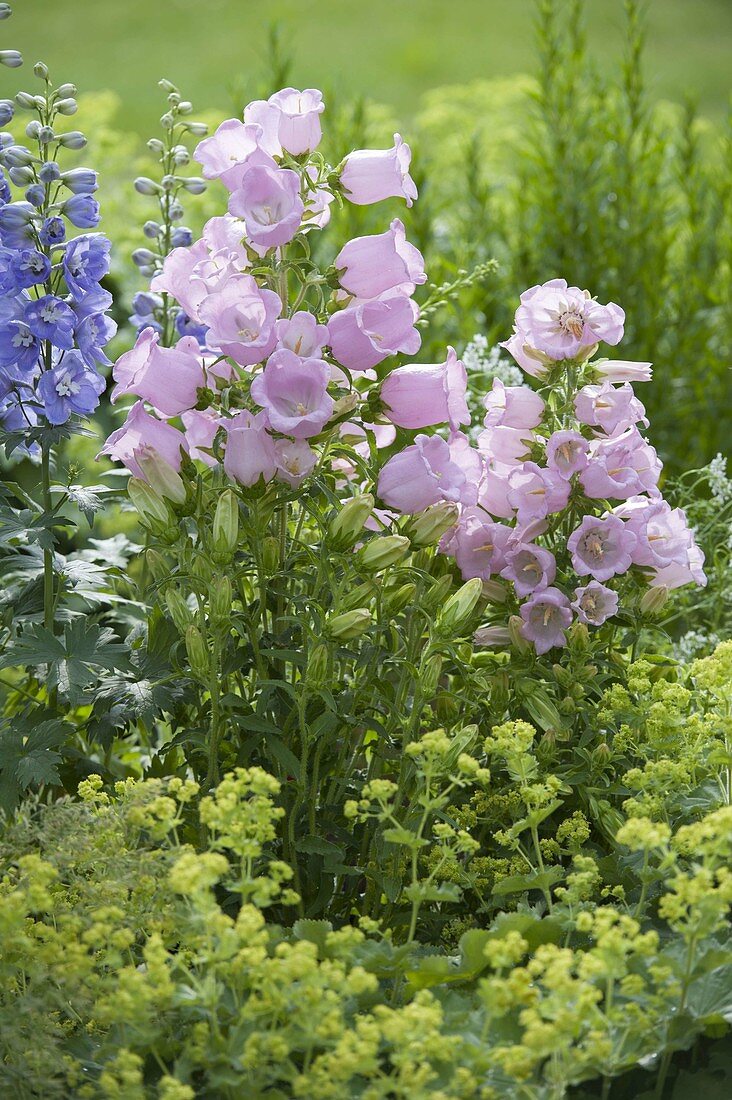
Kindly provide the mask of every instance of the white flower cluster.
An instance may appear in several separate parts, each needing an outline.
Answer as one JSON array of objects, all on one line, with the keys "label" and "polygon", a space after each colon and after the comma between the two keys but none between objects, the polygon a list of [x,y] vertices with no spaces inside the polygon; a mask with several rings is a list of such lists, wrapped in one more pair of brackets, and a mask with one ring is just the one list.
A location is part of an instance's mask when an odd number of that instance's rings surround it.
[{"label": "white flower cluster", "polygon": [[719,452],[707,467],[707,474],[711,492],[713,498],[720,503],[725,503],[732,498],[732,482],[727,474],[727,459]]},{"label": "white flower cluster", "polygon": [[694,630],[690,630],[680,637],[676,643],[674,649],[676,659],[684,664],[698,657],[707,655],[713,651],[722,639],[717,634]]},{"label": "white flower cluster", "polygon": [[478,332],[466,346],[462,356],[463,364],[468,372],[479,372],[487,378],[497,378],[508,386],[518,386],[524,384],[524,377],[519,367],[503,355],[500,345],[489,347],[487,338]]}]

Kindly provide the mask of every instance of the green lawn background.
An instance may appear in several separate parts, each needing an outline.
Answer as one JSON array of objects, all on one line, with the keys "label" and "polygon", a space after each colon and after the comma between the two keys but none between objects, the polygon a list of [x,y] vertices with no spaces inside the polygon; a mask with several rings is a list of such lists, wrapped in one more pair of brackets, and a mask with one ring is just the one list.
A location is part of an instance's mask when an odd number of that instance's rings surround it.
[{"label": "green lawn background", "polygon": [[[0,46],[22,49],[28,64],[41,57],[50,65],[55,81],[74,80],[82,92],[111,88],[123,98],[125,127],[145,134],[153,132],[160,109],[155,82],[163,74],[175,81],[198,108],[230,111],[263,77],[263,50],[269,24],[277,20],[295,59],[293,78],[295,85],[332,88],[350,95],[361,93],[395,107],[399,117],[409,120],[423,91],[436,86],[534,70],[532,0],[230,0],[15,0],[12,20],[0,23]],[[649,0],[647,74],[654,94],[675,100],[696,92],[703,112],[719,120],[728,107],[732,67],[732,0]],[[600,70],[610,75],[617,70],[622,56],[623,0],[588,0],[589,41]],[[0,96],[34,82],[29,70],[0,72]]]}]

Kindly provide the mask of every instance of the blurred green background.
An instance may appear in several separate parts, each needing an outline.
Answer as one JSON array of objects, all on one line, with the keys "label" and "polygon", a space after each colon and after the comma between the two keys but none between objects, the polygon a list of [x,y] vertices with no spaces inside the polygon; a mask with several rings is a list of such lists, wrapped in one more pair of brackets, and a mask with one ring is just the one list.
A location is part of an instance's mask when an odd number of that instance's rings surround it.
[{"label": "blurred green background", "polygon": [[[533,70],[532,0],[270,0],[52,0],[16,0],[12,22],[1,25],[3,46],[22,48],[29,63],[43,56],[57,81],[74,80],[82,91],[112,88],[124,98],[124,126],[145,134],[154,130],[158,104],[154,85],[162,74],[177,83],[200,109],[231,110],[257,83],[262,74],[268,25],[277,20],[294,61],[293,80],[300,86],[314,85],[353,95],[361,93],[395,107],[399,117],[408,121],[422,92],[436,86]],[[698,95],[701,112],[719,120],[727,108],[732,62],[732,0],[649,0],[646,70],[654,95],[678,100],[691,90]],[[600,71],[612,76],[622,57],[623,0],[588,0],[589,45]],[[4,69],[0,75],[0,95],[9,95],[17,86],[17,76]]]}]

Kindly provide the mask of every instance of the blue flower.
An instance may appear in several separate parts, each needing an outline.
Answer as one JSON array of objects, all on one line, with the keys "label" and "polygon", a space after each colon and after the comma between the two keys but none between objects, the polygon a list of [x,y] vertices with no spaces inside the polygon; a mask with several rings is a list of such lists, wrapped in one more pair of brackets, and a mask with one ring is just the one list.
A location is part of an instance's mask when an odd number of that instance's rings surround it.
[{"label": "blue flower", "polygon": [[27,288],[47,281],[51,272],[51,263],[48,257],[39,251],[32,249],[24,249],[13,253],[12,269],[15,276],[16,286],[20,288]]},{"label": "blue flower", "polygon": [[14,104],[12,100],[6,99],[2,99],[0,102],[0,125],[5,126],[11,121],[14,116]]},{"label": "blue flower", "polygon": [[17,283],[13,268],[15,258],[17,254],[15,250],[11,250],[0,246],[0,294],[4,295],[13,295],[17,290]]},{"label": "blue flower", "polygon": [[73,351],[65,354],[56,366],[42,374],[37,387],[37,396],[42,403],[45,416],[50,423],[56,425],[65,423],[73,414],[88,415],[99,405],[99,396],[105,388],[104,379],[94,370],[85,365],[78,353]]},{"label": "blue flower", "polygon": [[61,176],[60,168],[57,162],[53,161],[48,161],[41,166],[38,172],[38,176],[41,182],[45,184],[59,180]]},{"label": "blue flower", "polygon": [[98,177],[97,172],[91,169],[82,167],[78,167],[65,172],[60,177],[64,185],[74,194],[90,194],[96,190],[98,186]]},{"label": "blue flower", "polygon": [[117,332],[117,324],[104,313],[100,312],[87,316],[77,325],[76,338],[77,345],[85,362],[91,367],[96,364],[110,365],[111,361],[102,350]]},{"label": "blue flower", "polygon": [[68,350],[73,347],[76,316],[68,304],[54,295],[47,294],[36,300],[28,301],[24,311],[24,319],[31,332],[43,340],[48,340],[57,347]]},{"label": "blue flower", "polygon": [[0,170],[0,204],[5,204],[11,201],[12,193],[7,179],[1,167]]},{"label": "blue flower", "polygon": [[9,367],[14,366],[23,371],[32,371],[38,364],[40,356],[40,342],[38,338],[23,321],[10,321],[0,325],[0,367]]},{"label": "blue flower", "polygon": [[65,224],[62,218],[58,216],[52,216],[45,219],[39,232],[39,238],[41,243],[46,247],[52,247],[61,243],[65,240],[66,234],[66,229]]},{"label": "blue flower", "polygon": [[209,330],[207,326],[201,324],[194,321],[181,309],[175,319],[175,327],[180,336],[192,336],[197,339],[201,348],[205,348],[207,335]]},{"label": "blue flower", "polygon": [[71,241],[65,251],[63,259],[64,274],[69,291],[74,299],[79,300],[88,292],[94,289],[109,270],[109,260],[110,242],[102,236],[80,236]]},{"label": "blue flower", "polygon": [[37,208],[42,207],[46,197],[45,187],[39,182],[28,187],[25,192],[25,198],[32,205]]},{"label": "blue flower", "polygon": [[13,248],[22,248],[34,243],[34,233],[33,220],[36,216],[35,208],[29,203],[22,201],[8,202],[0,208],[0,237],[5,246]]},{"label": "blue flower", "polygon": [[173,229],[171,236],[171,247],[189,247],[193,241],[193,235],[190,228],[183,226],[178,226]]},{"label": "blue flower", "polygon": [[[26,403],[18,394],[13,393],[0,403],[0,424],[6,432],[24,431],[37,424],[37,411],[34,405]],[[30,446],[21,443],[13,449],[24,454],[36,456],[41,452],[39,446],[36,442]]]},{"label": "blue flower", "polygon": [[88,229],[94,228],[100,221],[99,204],[91,195],[83,194],[74,194],[62,204],[61,211],[76,228]]}]

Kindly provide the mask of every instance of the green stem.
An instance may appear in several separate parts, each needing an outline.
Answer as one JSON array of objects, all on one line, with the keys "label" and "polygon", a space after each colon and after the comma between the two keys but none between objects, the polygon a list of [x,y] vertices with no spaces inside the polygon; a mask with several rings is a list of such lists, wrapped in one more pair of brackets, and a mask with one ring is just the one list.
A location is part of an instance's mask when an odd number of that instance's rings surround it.
[{"label": "green stem", "polygon": [[209,683],[209,691],[211,702],[211,714],[209,736],[207,772],[204,782],[204,790],[209,790],[218,785],[219,779],[219,764],[218,757],[221,732],[220,683],[220,666],[221,644],[218,633],[214,635]]}]

